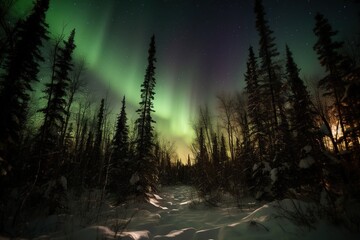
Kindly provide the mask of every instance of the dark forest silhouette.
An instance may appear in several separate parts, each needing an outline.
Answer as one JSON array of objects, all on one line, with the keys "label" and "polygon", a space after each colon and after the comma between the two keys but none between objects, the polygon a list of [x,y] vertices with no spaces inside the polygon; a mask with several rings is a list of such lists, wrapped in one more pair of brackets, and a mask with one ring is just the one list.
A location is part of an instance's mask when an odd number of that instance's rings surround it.
[{"label": "dark forest silhouette", "polygon": [[[67,212],[67,191],[75,191],[79,196],[93,189],[101,190],[101,200],[108,198],[117,205],[135,197],[145,200],[157,191],[159,184],[193,184],[206,202],[215,206],[225,192],[235,195],[238,201],[245,196],[252,196],[259,200],[270,200],[288,198],[299,198],[320,203],[328,217],[335,222],[345,222],[347,201],[360,200],[360,60],[344,51],[344,43],[334,40],[336,34],[326,17],[319,13],[315,17],[314,33],[317,41],[313,47],[326,74],[322,79],[317,79],[317,88],[313,95],[299,75],[299,68],[291,51],[291,46],[283,46],[286,56],[281,56],[275,43],[275,35],[269,25],[261,0],[256,0],[254,6],[256,29],[259,35],[259,50],[249,46],[246,72],[242,80],[247,85],[242,93],[232,96],[218,95],[221,131],[215,128],[210,109],[201,106],[194,128],[196,136],[192,146],[194,159],[188,158],[188,164],[184,165],[179,159],[172,159],[174,146],[162,143],[155,130],[154,112],[156,55],[155,35],[151,37],[148,52],[148,62],[143,83],[140,87],[140,99],[137,120],[132,124],[128,123],[125,95],[122,99],[120,112],[114,124],[108,117],[109,109],[106,96],[97,103],[97,111],[91,112],[91,102],[76,97],[82,94],[84,83],[81,76],[85,70],[84,62],[75,62],[73,52],[76,48],[75,28],[65,41],[63,35],[56,39],[49,39],[48,26],[45,19],[50,0],[37,0],[28,16],[18,21],[13,28],[6,24],[12,1],[2,1],[0,5],[1,38],[0,47],[0,112],[0,232],[19,231],[18,226],[40,208],[46,214]],[[47,82],[43,85],[44,106],[40,107],[32,102],[33,85],[38,81],[39,68],[46,58],[42,47],[49,41],[52,47],[49,60],[51,67]],[[35,127],[31,121],[33,114],[41,114],[41,124]],[[78,105],[77,112],[71,110],[74,104]],[[351,220],[349,224],[360,224]]]}]

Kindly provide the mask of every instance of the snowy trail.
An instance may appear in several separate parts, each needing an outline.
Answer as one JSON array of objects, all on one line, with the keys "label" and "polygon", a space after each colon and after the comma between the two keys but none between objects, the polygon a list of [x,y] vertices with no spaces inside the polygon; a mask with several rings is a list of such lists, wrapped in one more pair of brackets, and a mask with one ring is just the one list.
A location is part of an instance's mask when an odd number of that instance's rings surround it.
[{"label": "snowy trail", "polygon": [[[174,187],[165,187],[160,194],[150,201],[155,208],[156,214],[152,213],[151,209],[139,210],[140,214],[144,218],[135,216],[129,225],[129,229],[139,231],[144,229],[145,227],[155,239],[168,239],[170,236],[164,236],[172,232],[172,235],[178,234],[179,239],[192,239],[181,235],[185,235],[188,237],[191,235],[206,235],[206,238],[200,238],[203,239],[211,239],[207,237],[215,239],[221,227],[231,224],[245,216],[248,215],[249,211],[244,212],[233,206],[232,207],[210,208],[203,205],[194,203],[197,200],[195,191],[191,187],[185,186],[178,186]],[[157,218],[157,221],[151,221],[151,217],[153,220]]]},{"label": "snowy trail", "polygon": [[236,207],[233,199],[229,197],[222,199],[221,207],[208,207],[198,201],[196,192],[192,187],[186,186],[162,187],[159,194],[150,199],[148,203],[133,202],[126,206],[116,206],[106,205],[101,212],[99,219],[90,223],[78,222],[78,216],[74,214],[62,216],[51,216],[41,223],[36,224],[36,228],[41,230],[32,239],[45,240],[49,239],[66,240],[70,239],[83,240],[113,239],[132,240],[212,240],[239,240],[243,239],[250,240],[275,239],[303,239],[307,240],[324,239],[334,240],[341,239],[360,239],[360,234],[351,234],[347,230],[332,225],[320,219],[311,231],[307,228],[290,221],[283,213],[279,213],[279,206],[290,211],[294,211],[294,203],[298,204],[297,208],[306,208],[310,204],[286,199],[279,202],[272,202],[261,206],[255,205],[251,199],[243,200],[242,209]]},{"label": "snowy trail", "polygon": [[360,239],[358,234],[350,234],[346,230],[334,227],[323,222],[318,223],[315,230],[308,232],[306,228],[301,228],[286,218],[279,217],[277,205],[279,204],[288,209],[292,208],[292,200],[284,200],[280,203],[276,202],[267,204],[255,209],[257,207],[251,199],[243,200],[243,205],[249,207],[240,209],[235,206],[233,199],[223,199],[221,207],[208,207],[203,204],[195,203],[198,199],[195,190],[191,187],[187,186],[163,187],[160,194],[151,200],[151,204],[139,210],[139,214],[135,216],[129,225],[122,239],[149,239],[166,240],[170,239],[185,240],[212,240],[265,239],[309,239]]}]

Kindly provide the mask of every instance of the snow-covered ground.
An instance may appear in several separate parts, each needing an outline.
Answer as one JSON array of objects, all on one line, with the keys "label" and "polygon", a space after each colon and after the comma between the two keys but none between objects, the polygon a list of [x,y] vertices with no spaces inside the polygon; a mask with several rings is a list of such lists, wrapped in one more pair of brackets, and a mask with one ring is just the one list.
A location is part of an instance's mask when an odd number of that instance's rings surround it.
[{"label": "snow-covered ground", "polygon": [[294,209],[306,212],[311,209],[311,205],[287,199],[279,202],[274,202],[263,205],[257,205],[250,199],[244,199],[241,203],[242,208],[237,208],[231,198],[224,198],[220,207],[209,207],[198,201],[195,190],[188,186],[176,186],[172,187],[163,187],[160,193],[152,198],[149,203],[133,202],[125,206],[112,207],[107,205],[100,212],[94,209],[93,213],[87,212],[82,212],[83,217],[79,217],[80,212],[72,215],[51,216],[45,219],[35,221],[29,225],[35,239],[72,239],[76,240],[109,239],[150,239],[165,240],[169,239],[184,240],[189,240],[193,239],[200,240],[216,239],[220,240],[257,239],[360,239],[360,234],[351,234],[348,230],[334,226],[322,220],[315,223],[313,228],[299,225],[290,220],[290,216]]}]

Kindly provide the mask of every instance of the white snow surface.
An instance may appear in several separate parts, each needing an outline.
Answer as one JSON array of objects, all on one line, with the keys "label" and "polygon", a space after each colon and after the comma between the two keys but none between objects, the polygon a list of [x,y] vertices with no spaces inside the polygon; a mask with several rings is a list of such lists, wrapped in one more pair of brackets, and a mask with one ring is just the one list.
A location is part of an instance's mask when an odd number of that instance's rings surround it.
[{"label": "white snow surface", "polygon": [[245,239],[249,240],[272,239],[303,239],[307,240],[324,239],[360,239],[359,234],[351,233],[344,229],[321,220],[314,224],[315,229],[312,230],[294,223],[279,210],[284,209],[291,212],[295,209],[307,209],[311,204],[295,200],[286,199],[265,204],[254,204],[254,199],[241,199],[241,208],[236,207],[235,201],[229,196],[224,196],[219,207],[209,207],[200,202],[194,189],[188,186],[174,186],[172,187],[163,187],[158,195],[154,195],[148,203],[135,201],[127,205],[117,206],[106,205],[101,211],[99,219],[88,226],[85,220],[79,223],[74,215],[55,215],[42,220],[34,220],[34,239],[55,239],[59,240],[74,239],[84,240],[107,239],[144,240],[150,239],[165,240],[169,239],[176,240],[232,240]]}]

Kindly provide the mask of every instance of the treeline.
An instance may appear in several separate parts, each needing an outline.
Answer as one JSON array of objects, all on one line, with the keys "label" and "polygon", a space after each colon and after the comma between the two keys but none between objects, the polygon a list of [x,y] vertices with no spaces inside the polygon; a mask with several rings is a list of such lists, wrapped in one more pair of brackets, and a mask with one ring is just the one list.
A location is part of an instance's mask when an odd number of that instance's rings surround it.
[{"label": "treeline", "polygon": [[256,19],[255,24],[259,37],[259,49],[249,48],[246,72],[244,78],[246,86],[243,92],[234,96],[224,95],[218,96],[218,109],[215,120],[207,107],[201,107],[194,128],[197,135],[193,145],[195,158],[194,169],[196,173],[195,184],[201,193],[209,202],[218,199],[219,192],[227,191],[239,197],[253,196],[260,200],[281,199],[288,197],[296,197],[313,200],[331,205],[334,212],[341,212],[350,198],[360,200],[360,78],[359,45],[354,45],[352,54],[346,54],[344,43],[335,40],[337,31],[333,30],[328,20],[320,13],[316,14],[313,31],[317,39],[313,47],[326,74],[322,79],[317,79],[317,87],[312,95],[299,74],[299,68],[294,59],[290,46],[284,46],[285,56],[281,56],[275,42],[275,36],[266,19],[266,14],[261,0],[256,0],[254,6]]},{"label": "treeline", "polygon": [[[165,170],[171,165],[170,159],[174,153],[174,148],[162,143],[154,130],[154,121],[152,115],[154,111],[156,48],[154,35],[151,39],[148,52],[148,64],[143,82],[141,86],[139,107],[137,111],[138,117],[130,127],[126,112],[126,99],[124,95],[115,124],[109,117],[109,105],[106,96],[93,106],[92,102],[85,96],[90,94],[86,92],[85,61],[78,61],[73,57],[76,46],[76,30],[72,30],[66,39],[63,34],[55,39],[50,39],[46,19],[46,13],[49,7],[49,0],[37,0],[28,16],[17,21],[15,25],[9,25],[10,13],[14,1],[1,1],[0,8],[1,35],[0,50],[0,107],[1,111],[0,130],[0,232],[8,231],[19,225],[36,210],[42,209],[43,214],[50,214],[66,212],[67,194],[69,190],[73,191],[80,197],[83,192],[90,189],[101,189],[103,198],[107,194],[114,203],[121,203],[131,196],[147,198],[148,194],[156,191],[156,183],[169,177]],[[39,81],[39,71],[46,63],[50,63],[50,71],[43,73],[42,104],[38,104],[34,92],[34,87]],[[51,46],[47,58],[45,46]]]}]

